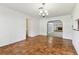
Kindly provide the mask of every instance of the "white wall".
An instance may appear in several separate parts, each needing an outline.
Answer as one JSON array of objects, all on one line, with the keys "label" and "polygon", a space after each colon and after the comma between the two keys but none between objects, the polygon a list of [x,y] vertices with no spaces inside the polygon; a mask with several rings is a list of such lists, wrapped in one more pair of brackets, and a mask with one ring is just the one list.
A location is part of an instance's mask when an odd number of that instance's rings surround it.
[{"label": "white wall", "polygon": [[47,22],[53,20],[61,20],[63,23],[63,38],[70,39],[72,39],[72,22],[71,15],[67,15],[63,16],[55,17],[49,18],[45,18],[40,20],[40,35],[47,35]]},{"label": "white wall", "polygon": [[0,6],[0,47],[6,45],[19,41],[24,40],[26,37],[26,16],[25,15],[21,13],[7,8]]},{"label": "white wall", "polygon": [[[79,54],[79,31],[73,30],[73,44],[78,54]],[[78,17],[79,19],[79,4],[76,4],[76,6],[72,15],[73,17],[73,25],[74,27],[73,28],[77,27],[75,23],[75,21]]]},{"label": "white wall", "polygon": [[50,33],[54,32],[54,23],[48,23],[48,33]]},{"label": "white wall", "polygon": [[30,17],[28,21],[28,34],[31,38],[32,37],[39,35],[40,31],[40,20],[33,17],[32,18]]}]

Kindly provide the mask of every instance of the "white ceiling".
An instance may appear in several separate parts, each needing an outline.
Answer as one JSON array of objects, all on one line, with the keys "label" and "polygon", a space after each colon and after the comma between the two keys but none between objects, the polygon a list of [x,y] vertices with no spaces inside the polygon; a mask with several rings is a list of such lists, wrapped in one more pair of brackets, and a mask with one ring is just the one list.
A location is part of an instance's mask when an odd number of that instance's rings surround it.
[{"label": "white ceiling", "polygon": [[[39,9],[37,8],[41,7],[42,4],[40,3],[0,3],[0,5],[13,9],[27,14],[28,15],[36,17],[40,17],[39,14]],[[45,7],[48,11],[48,16],[46,17],[51,17],[64,15],[72,13],[72,11],[75,5],[74,3],[46,3]]]}]

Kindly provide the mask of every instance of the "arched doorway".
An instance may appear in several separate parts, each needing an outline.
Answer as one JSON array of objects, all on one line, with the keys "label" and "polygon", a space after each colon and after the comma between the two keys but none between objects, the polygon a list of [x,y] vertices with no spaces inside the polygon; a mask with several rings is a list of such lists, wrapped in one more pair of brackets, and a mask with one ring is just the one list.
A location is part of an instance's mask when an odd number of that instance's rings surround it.
[{"label": "arched doorway", "polygon": [[58,20],[54,20],[52,21],[48,21],[47,24],[47,36],[57,37],[61,37],[62,39],[63,34],[62,36],[63,32],[63,25],[62,21]]}]

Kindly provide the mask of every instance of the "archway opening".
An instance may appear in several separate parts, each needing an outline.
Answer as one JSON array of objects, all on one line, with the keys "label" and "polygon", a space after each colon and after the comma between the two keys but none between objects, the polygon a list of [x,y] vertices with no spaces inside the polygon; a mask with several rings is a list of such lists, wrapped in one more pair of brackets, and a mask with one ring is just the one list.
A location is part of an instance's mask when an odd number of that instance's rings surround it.
[{"label": "archway opening", "polygon": [[55,21],[48,21],[47,26],[47,36],[54,37],[58,37],[62,38],[63,34],[63,25],[62,21],[58,20],[53,20]]}]

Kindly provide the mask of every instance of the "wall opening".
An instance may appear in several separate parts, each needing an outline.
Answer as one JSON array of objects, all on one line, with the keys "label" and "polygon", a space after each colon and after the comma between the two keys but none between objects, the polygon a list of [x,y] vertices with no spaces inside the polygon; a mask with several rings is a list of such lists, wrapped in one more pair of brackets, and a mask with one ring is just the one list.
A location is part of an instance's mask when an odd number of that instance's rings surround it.
[{"label": "wall opening", "polygon": [[62,39],[63,29],[63,23],[59,20],[56,20],[52,21],[48,21],[47,24],[47,36],[57,37],[61,37]]}]

